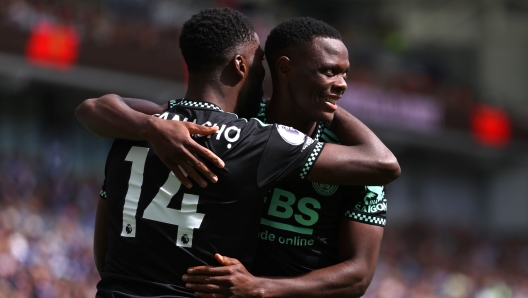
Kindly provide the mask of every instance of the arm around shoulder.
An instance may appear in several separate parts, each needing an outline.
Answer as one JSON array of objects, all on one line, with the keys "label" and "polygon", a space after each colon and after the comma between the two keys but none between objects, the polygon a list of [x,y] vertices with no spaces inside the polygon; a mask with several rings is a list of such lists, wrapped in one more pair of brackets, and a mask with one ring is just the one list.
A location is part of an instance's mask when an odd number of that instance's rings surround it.
[{"label": "arm around shoulder", "polygon": [[218,128],[199,125],[190,122],[178,121],[168,121],[150,115],[162,112],[165,107],[148,101],[139,99],[123,98],[114,94],[108,94],[99,98],[87,99],[76,109],[75,114],[79,121],[90,131],[101,137],[134,140],[148,140],[158,156],[166,166],[170,168],[180,181],[188,187],[193,186],[191,182],[180,169],[180,167],[201,186],[205,187],[207,183],[199,173],[204,175],[212,182],[216,182],[218,178],[214,174],[196,155],[202,156],[221,168],[224,166],[223,161],[206,148],[201,146],[191,138],[191,134],[198,134],[207,135],[215,133]]},{"label": "arm around shoulder", "polygon": [[364,295],[370,284],[374,275],[384,230],[383,227],[370,225],[345,219],[341,219],[339,233],[339,244],[338,249],[341,262],[332,266],[315,270],[303,275],[295,277],[257,277],[256,281],[258,297],[360,297]]},{"label": "arm around shoulder", "polygon": [[326,144],[309,174],[306,179],[314,181],[333,184],[352,185],[386,185],[400,176],[401,170],[398,162],[395,156],[371,130],[356,118],[341,108],[339,108],[331,125],[331,130],[337,134],[343,145]]},{"label": "arm around shoulder", "polygon": [[146,132],[153,117],[148,116],[163,111],[163,107],[148,101],[139,99],[123,98],[114,94],[108,94],[98,98],[93,98],[83,101],[76,109],[75,114],[79,121],[89,130],[93,133],[101,137],[110,138],[118,138],[136,140],[140,140],[145,139]]}]

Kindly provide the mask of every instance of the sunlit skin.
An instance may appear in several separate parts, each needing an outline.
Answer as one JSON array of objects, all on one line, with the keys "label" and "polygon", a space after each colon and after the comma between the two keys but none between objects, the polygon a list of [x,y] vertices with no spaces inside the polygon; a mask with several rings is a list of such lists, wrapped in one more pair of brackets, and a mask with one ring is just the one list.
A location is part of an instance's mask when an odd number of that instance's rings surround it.
[{"label": "sunlit skin", "polygon": [[296,128],[307,134],[311,134],[314,130],[317,121],[329,122],[333,120],[334,113],[337,108],[337,103],[347,89],[346,77],[349,69],[348,52],[346,47],[341,40],[329,38],[315,37],[311,45],[291,49],[278,58],[275,65],[276,77],[267,117],[270,122],[282,123]]},{"label": "sunlit skin", "polygon": [[248,76],[241,89],[235,110],[238,115],[245,118],[251,118],[257,113],[261,99],[263,95],[263,82],[265,74],[265,70],[263,64],[264,52],[262,48],[257,34],[255,32],[254,36],[257,42],[258,43],[247,47],[246,52],[247,61],[249,68]]},{"label": "sunlit skin", "polygon": [[207,99],[207,101],[217,105],[225,111],[233,112],[244,118],[252,117],[256,114],[258,106],[263,94],[262,83],[264,78],[265,72],[262,62],[262,58],[264,53],[260,45],[258,36],[254,34],[255,40],[242,43],[238,47],[231,50],[233,57],[221,65],[212,70],[189,72],[189,81],[187,90],[184,97],[188,99]]}]

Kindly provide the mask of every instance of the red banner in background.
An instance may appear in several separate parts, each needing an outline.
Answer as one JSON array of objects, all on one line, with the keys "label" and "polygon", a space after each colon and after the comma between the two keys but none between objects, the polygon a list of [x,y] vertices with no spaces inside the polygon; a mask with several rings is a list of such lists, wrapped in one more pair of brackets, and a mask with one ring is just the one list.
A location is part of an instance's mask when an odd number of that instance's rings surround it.
[{"label": "red banner in background", "polygon": [[26,57],[31,63],[42,66],[50,67],[62,70],[68,70],[76,63],[79,51],[79,37],[77,32],[73,26],[68,25],[55,24],[43,21],[36,24],[32,30],[26,48]]},{"label": "red banner in background", "polygon": [[478,104],[473,109],[470,116],[471,124],[471,131],[472,135],[476,141],[483,145],[495,147],[503,147],[509,144],[512,138],[512,124],[509,115],[503,110],[494,106],[483,104]]}]

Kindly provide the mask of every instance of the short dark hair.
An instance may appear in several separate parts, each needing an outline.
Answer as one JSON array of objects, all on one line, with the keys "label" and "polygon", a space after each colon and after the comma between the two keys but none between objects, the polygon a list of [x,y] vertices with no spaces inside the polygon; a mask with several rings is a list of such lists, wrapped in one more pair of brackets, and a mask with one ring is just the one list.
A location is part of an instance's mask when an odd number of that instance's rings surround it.
[{"label": "short dark hair", "polygon": [[254,34],[255,30],[253,25],[249,18],[243,14],[235,10],[228,8],[209,8],[201,11],[193,16],[184,23],[179,40],[179,45],[188,68],[189,72],[193,72],[208,69],[212,69],[228,60],[230,52],[243,43],[256,41]]},{"label": "short dark hair", "polygon": [[309,17],[295,17],[284,21],[277,26],[272,30],[267,38],[265,45],[265,52],[266,58],[270,64],[270,68],[272,62],[281,51],[287,48],[292,48],[309,45],[314,37],[323,37],[341,40],[341,35],[336,29],[322,21]]}]

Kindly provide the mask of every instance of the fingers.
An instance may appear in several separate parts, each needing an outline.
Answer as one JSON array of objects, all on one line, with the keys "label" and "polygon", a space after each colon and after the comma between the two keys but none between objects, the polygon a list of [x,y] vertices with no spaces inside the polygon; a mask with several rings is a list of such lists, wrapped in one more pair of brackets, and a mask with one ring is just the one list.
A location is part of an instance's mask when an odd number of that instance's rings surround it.
[{"label": "fingers", "polygon": [[[190,180],[186,177],[187,175],[186,173],[182,172],[182,168],[177,165],[178,164],[173,164],[175,165],[169,167],[172,171],[172,172],[185,187],[190,188],[193,186]],[[163,162],[168,166],[170,166],[166,163],[168,162]]]},{"label": "fingers", "polygon": [[[169,121],[161,121],[162,125],[156,131],[165,133],[151,134],[148,140],[152,145],[155,152],[165,165],[170,168],[182,183],[188,188],[192,187],[191,178],[202,187],[207,187],[207,180],[216,183],[218,178],[197,156],[205,158],[210,161],[216,166],[222,168],[224,167],[224,162],[208,149],[200,145],[192,138],[190,134],[195,133],[209,134],[217,131],[217,127],[212,128],[195,124],[191,122]],[[184,177],[178,169],[179,165],[190,177]]]},{"label": "fingers", "polygon": [[[212,182],[215,183],[218,181],[218,177],[202,162],[192,154],[188,153],[186,157],[187,160],[190,165],[195,169],[196,169],[208,179]],[[204,150],[210,151],[199,145],[196,145],[201,148],[199,149],[201,150],[206,149]],[[211,153],[212,155],[216,157],[215,155]]]},{"label": "fingers", "polygon": [[192,267],[187,270],[188,275],[204,275],[208,276],[223,275],[227,275],[231,273],[231,269],[227,267],[223,266],[195,266],[197,267]]},{"label": "fingers", "polygon": [[215,255],[215,259],[221,264],[225,266],[234,265],[240,264],[240,261],[234,258],[231,258],[223,256],[217,253]]},{"label": "fingers", "polygon": [[213,163],[213,164],[219,168],[224,168],[225,164],[222,159],[221,159],[211,151],[208,149],[196,143],[196,146],[192,149],[193,153],[198,155],[208,160]]},{"label": "fingers", "polygon": [[[197,183],[203,188],[207,186],[207,181],[198,173],[194,167],[185,161],[181,160],[173,164],[177,164],[177,167],[185,172]],[[192,187],[192,183],[186,178],[185,179],[190,182],[190,187],[182,181],[183,185],[189,188]],[[170,167],[173,168],[175,167]]]},{"label": "fingers", "polygon": [[[182,183],[185,186],[189,188],[193,186],[189,179],[178,174],[182,170],[187,174],[184,176],[189,176],[202,187],[207,187],[207,181],[199,174],[202,173],[208,179],[215,184],[218,180],[217,176],[211,171],[200,161],[193,155],[185,149],[179,149],[181,150],[179,155],[175,155],[169,156],[165,155],[163,156],[160,154],[158,155],[163,163],[174,172],[174,173]],[[188,183],[184,183],[185,180]]]},{"label": "fingers", "polygon": [[226,298],[231,297],[230,295],[226,295],[218,293],[211,293],[195,292],[194,294],[200,298]]},{"label": "fingers", "polygon": [[[221,159],[208,149],[200,145],[193,140],[194,145],[192,149],[193,153],[203,157],[211,162],[216,166],[220,168],[224,168],[225,164]],[[210,127],[195,124],[191,122],[184,122],[184,124],[188,129],[190,134],[207,135],[213,134],[218,130],[218,126]]]},{"label": "fingers", "polygon": [[214,134],[214,133],[218,131],[218,127],[216,126],[211,127],[207,126],[200,125],[190,122],[184,122],[186,126],[191,134],[208,135]]},{"label": "fingers", "polygon": [[216,293],[228,293],[230,288],[232,284],[228,277],[222,276],[196,275],[188,275],[186,274],[182,276],[182,279],[185,283],[185,287],[194,291],[197,291],[209,293],[215,292]]},{"label": "fingers", "polygon": [[185,287],[193,291],[202,293],[203,297],[225,297],[223,296],[206,296],[212,294],[221,295],[230,293],[230,284],[226,281],[221,279],[224,277],[199,276],[187,276],[186,279],[184,274]]},{"label": "fingers", "polygon": [[218,293],[216,294],[225,293],[229,291],[226,287],[225,287],[213,284],[206,284],[190,283],[186,283],[185,286],[188,290],[189,289],[193,291],[196,291],[204,293]]}]

